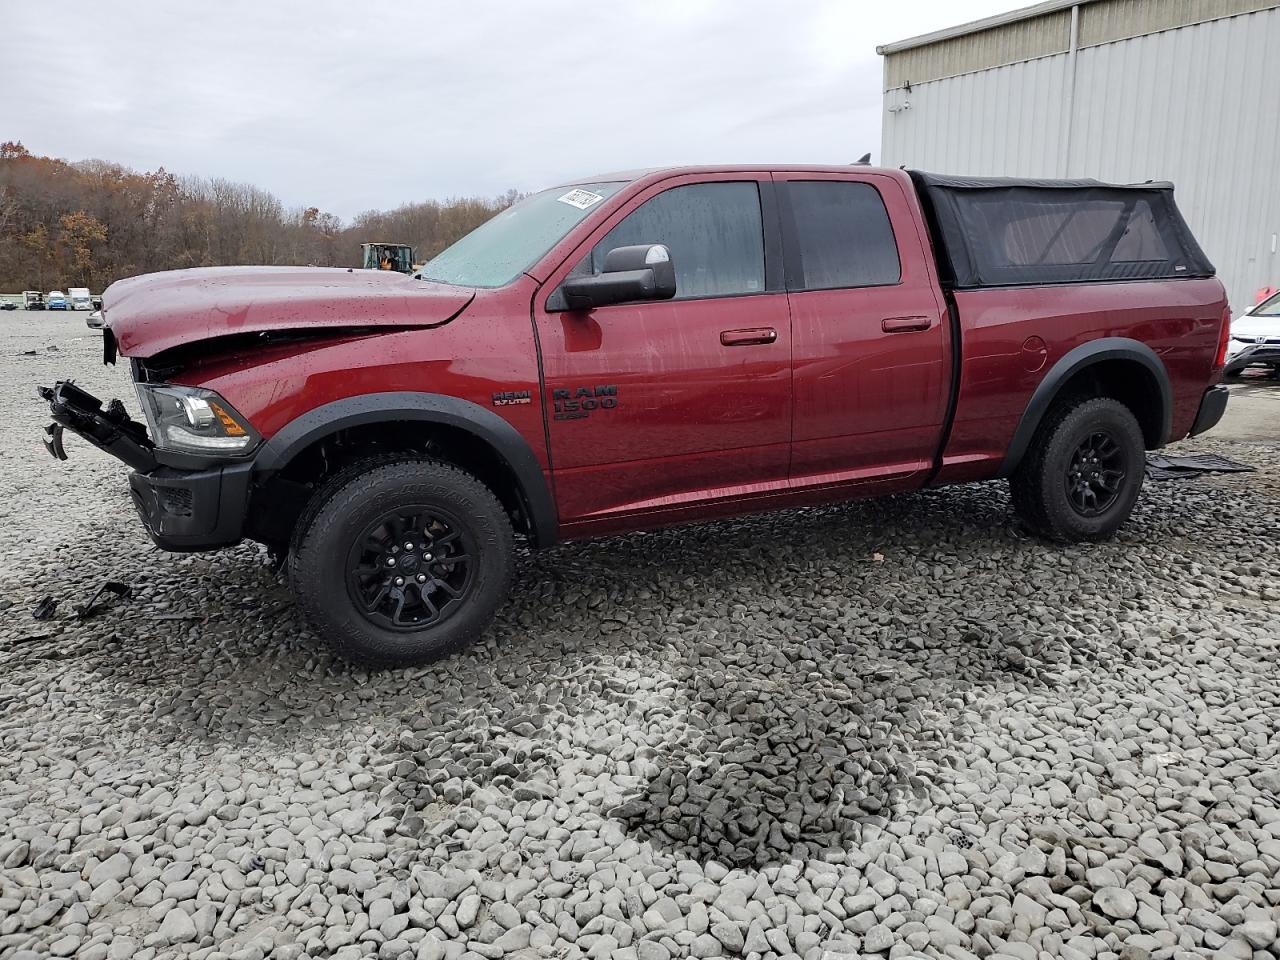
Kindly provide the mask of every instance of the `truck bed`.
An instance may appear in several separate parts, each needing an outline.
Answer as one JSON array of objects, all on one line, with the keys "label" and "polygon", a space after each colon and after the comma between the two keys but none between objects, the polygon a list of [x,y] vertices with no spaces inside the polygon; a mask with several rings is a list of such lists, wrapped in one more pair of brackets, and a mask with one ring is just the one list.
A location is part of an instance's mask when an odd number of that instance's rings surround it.
[{"label": "truck bed", "polygon": [[993,287],[952,291],[953,323],[958,323],[961,346],[954,418],[934,484],[991,478],[1000,475],[1015,432],[1038,385],[1068,352],[1086,343],[1107,338],[1127,338],[1147,344],[1167,368],[1173,391],[1172,425],[1162,444],[1184,437],[1191,428],[1212,366],[1225,306],[1221,284],[1211,278],[1097,283],[1067,283],[1046,287]]}]

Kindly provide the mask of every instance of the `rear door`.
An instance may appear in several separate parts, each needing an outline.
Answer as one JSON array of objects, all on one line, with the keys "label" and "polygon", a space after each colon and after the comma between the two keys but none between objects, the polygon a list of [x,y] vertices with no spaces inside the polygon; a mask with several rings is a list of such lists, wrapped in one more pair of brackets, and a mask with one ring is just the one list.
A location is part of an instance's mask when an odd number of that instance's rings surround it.
[{"label": "rear door", "polygon": [[[543,368],[549,439],[560,519],[566,531],[603,532],[622,518],[638,514],[667,514],[705,501],[743,496],[753,484],[786,485],[791,424],[791,335],[771,181],[767,173],[682,176],[653,185],[636,196],[599,227],[543,288],[533,306]],[[675,300],[618,304],[585,311],[558,310],[554,291],[567,274],[598,272],[609,249],[638,242],[667,244],[678,276]]]},{"label": "rear door", "polygon": [[876,481],[890,488],[913,486],[930,467],[941,439],[950,382],[950,341],[947,317],[915,200],[898,178],[876,173],[822,174],[775,174],[785,250],[786,278],[792,315],[794,416],[791,486]]}]

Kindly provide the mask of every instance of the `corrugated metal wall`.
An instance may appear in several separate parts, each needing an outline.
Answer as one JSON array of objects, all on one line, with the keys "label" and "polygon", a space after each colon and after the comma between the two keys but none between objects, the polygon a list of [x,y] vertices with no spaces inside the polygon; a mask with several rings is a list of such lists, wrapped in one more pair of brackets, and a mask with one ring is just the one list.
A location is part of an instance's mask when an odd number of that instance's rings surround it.
[{"label": "corrugated metal wall", "polygon": [[907,165],[937,172],[972,173],[1052,177],[1063,175],[1064,140],[1062,98],[1067,57],[1063,54],[916,86],[911,92],[893,91],[885,98],[890,109],[905,108],[885,115],[882,142],[882,163],[887,166]]},{"label": "corrugated metal wall", "polygon": [[1086,176],[1120,182],[1167,178],[1175,183],[1179,205],[1218,271],[1236,309],[1252,302],[1253,292],[1264,285],[1280,285],[1280,169],[1280,86],[1274,54],[1280,47],[1280,7],[1078,50],[1073,110],[1067,118],[1069,56],[1061,54],[928,83],[886,93],[881,162],[961,175]]}]

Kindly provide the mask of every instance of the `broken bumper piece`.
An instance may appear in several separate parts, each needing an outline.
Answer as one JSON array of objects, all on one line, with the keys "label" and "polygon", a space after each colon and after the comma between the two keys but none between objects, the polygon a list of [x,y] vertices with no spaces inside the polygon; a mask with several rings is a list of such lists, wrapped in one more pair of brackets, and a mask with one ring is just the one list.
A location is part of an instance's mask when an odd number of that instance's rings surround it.
[{"label": "broken bumper piece", "polygon": [[117,399],[104,407],[101,401],[65,380],[50,388],[39,388],[39,395],[49,403],[54,422],[46,430],[45,445],[54,457],[66,459],[61,436],[67,429],[129,465],[134,470],[129,479],[134,506],[153,541],[164,550],[193,551],[212,549],[235,544],[241,540],[253,464],[249,462],[230,464],[211,463],[199,469],[183,469],[160,463],[144,426],[130,418]]},{"label": "broken bumper piece", "polygon": [[102,401],[68,381],[60,381],[52,387],[39,387],[37,393],[49,403],[53,422],[46,430],[45,446],[56,459],[67,460],[62,441],[63,430],[69,430],[100,449],[114,456],[136,470],[146,472],[158,466],[153,445],[147,436],[145,426],[131,419],[119,400],[113,400],[104,408]]}]

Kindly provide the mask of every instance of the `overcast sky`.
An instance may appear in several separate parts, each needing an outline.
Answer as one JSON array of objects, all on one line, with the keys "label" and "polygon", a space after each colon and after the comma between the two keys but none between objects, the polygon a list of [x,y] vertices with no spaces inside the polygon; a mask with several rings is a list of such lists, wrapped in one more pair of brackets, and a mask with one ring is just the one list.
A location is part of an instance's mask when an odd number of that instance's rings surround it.
[{"label": "overcast sky", "polygon": [[878,158],[881,118],[881,63],[874,46],[1013,8],[1018,0],[911,0],[874,4],[849,0],[695,0],[402,2],[78,0],[38,3],[0,1],[0,140],[21,139],[32,152],[71,159],[102,158],[134,167],[243,180],[272,191],[288,205],[314,205],[343,216],[418,200],[535,189],[591,172],[684,162],[850,162],[870,150]]}]

